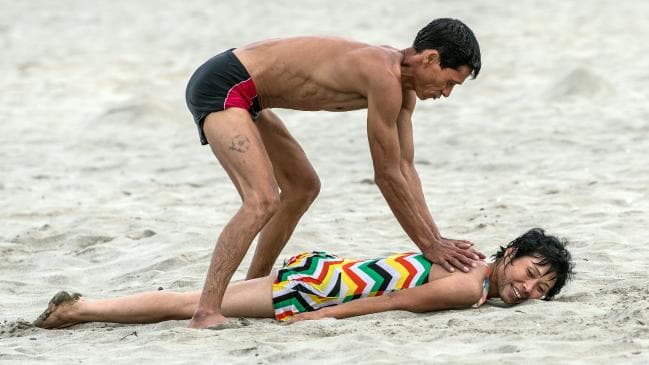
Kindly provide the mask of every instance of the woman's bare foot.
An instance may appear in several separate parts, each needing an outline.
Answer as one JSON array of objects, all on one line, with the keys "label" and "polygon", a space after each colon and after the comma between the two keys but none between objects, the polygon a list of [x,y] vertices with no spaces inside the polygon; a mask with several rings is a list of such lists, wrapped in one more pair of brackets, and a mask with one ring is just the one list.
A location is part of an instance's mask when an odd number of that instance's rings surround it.
[{"label": "woman's bare foot", "polygon": [[49,303],[47,308],[33,323],[34,326],[42,328],[51,329],[64,328],[79,323],[70,319],[70,314],[74,307],[81,297],[81,294],[77,293],[73,293],[72,295],[65,291],[60,291],[53,296]]}]

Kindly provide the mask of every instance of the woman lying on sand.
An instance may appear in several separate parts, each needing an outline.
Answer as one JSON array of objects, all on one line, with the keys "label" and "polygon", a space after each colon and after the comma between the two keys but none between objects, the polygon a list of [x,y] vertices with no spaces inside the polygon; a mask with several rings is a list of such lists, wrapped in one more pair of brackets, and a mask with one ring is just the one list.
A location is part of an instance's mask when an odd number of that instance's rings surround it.
[{"label": "woman lying on sand", "polygon": [[[438,265],[433,265],[420,254],[406,253],[373,260],[352,260],[321,252],[303,253],[288,259],[282,268],[266,277],[232,283],[227,288],[221,309],[227,317],[275,318],[289,323],[326,317],[343,318],[391,310],[403,310],[421,312],[474,307],[480,306],[489,298],[500,298],[507,304],[514,305],[529,299],[551,300],[572,276],[573,263],[564,242],[536,227],[519,237],[493,255],[495,261],[476,268],[467,273],[459,272],[450,273]],[[85,322],[148,323],[170,320],[183,320],[192,318],[201,293],[180,293],[157,291],[131,295],[114,299],[94,300],[82,298],[79,294],[57,293],[50,302],[48,307],[33,324],[39,327],[48,328],[61,328]]]}]

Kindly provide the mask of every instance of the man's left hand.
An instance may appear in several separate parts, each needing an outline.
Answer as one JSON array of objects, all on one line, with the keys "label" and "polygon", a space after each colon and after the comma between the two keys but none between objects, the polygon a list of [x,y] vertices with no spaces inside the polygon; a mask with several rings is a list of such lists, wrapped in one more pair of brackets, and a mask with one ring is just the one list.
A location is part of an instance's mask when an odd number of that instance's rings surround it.
[{"label": "man's left hand", "polygon": [[466,240],[459,240],[447,238],[442,237],[441,240],[442,242],[447,244],[452,245],[460,249],[472,252],[473,253],[478,256],[481,260],[485,259],[486,257],[483,253],[479,251],[474,248],[474,243],[470,241]]}]

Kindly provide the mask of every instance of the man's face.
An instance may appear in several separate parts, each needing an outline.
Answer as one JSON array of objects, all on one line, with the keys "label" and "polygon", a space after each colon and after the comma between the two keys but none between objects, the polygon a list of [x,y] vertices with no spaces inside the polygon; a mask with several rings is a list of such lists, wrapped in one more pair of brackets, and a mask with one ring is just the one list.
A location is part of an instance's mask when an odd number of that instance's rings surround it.
[{"label": "man's face", "polygon": [[550,264],[540,265],[542,258],[533,256],[524,256],[517,258],[510,262],[510,258],[505,257],[504,264],[501,268],[502,272],[499,273],[498,290],[500,298],[506,303],[511,305],[520,303],[529,299],[540,299],[544,297],[556,282],[556,276],[553,272],[549,272]]},{"label": "man's face", "polygon": [[414,87],[417,97],[421,100],[432,98],[436,99],[442,96],[449,97],[455,85],[462,84],[471,73],[471,68],[465,65],[460,66],[458,70],[449,67],[445,68],[441,68],[439,53],[435,50],[423,50],[418,56],[418,62],[416,62],[414,73],[415,81]]}]

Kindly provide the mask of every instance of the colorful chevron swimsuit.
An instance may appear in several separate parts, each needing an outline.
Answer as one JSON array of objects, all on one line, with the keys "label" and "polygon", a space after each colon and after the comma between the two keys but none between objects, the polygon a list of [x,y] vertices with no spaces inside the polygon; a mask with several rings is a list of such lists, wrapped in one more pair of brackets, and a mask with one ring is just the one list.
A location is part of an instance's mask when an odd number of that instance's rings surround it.
[{"label": "colorful chevron swimsuit", "polygon": [[[272,289],[273,302],[276,320],[283,321],[298,313],[312,311],[350,301],[354,299],[381,295],[388,292],[419,286],[427,283],[432,263],[421,254],[411,253],[396,254],[385,258],[366,260],[345,259],[325,252],[300,253],[288,259],[278,273]],[[483,286],[483,297],[474,307],[481,305],[486,300],[489,282],[487,273]]]}]

